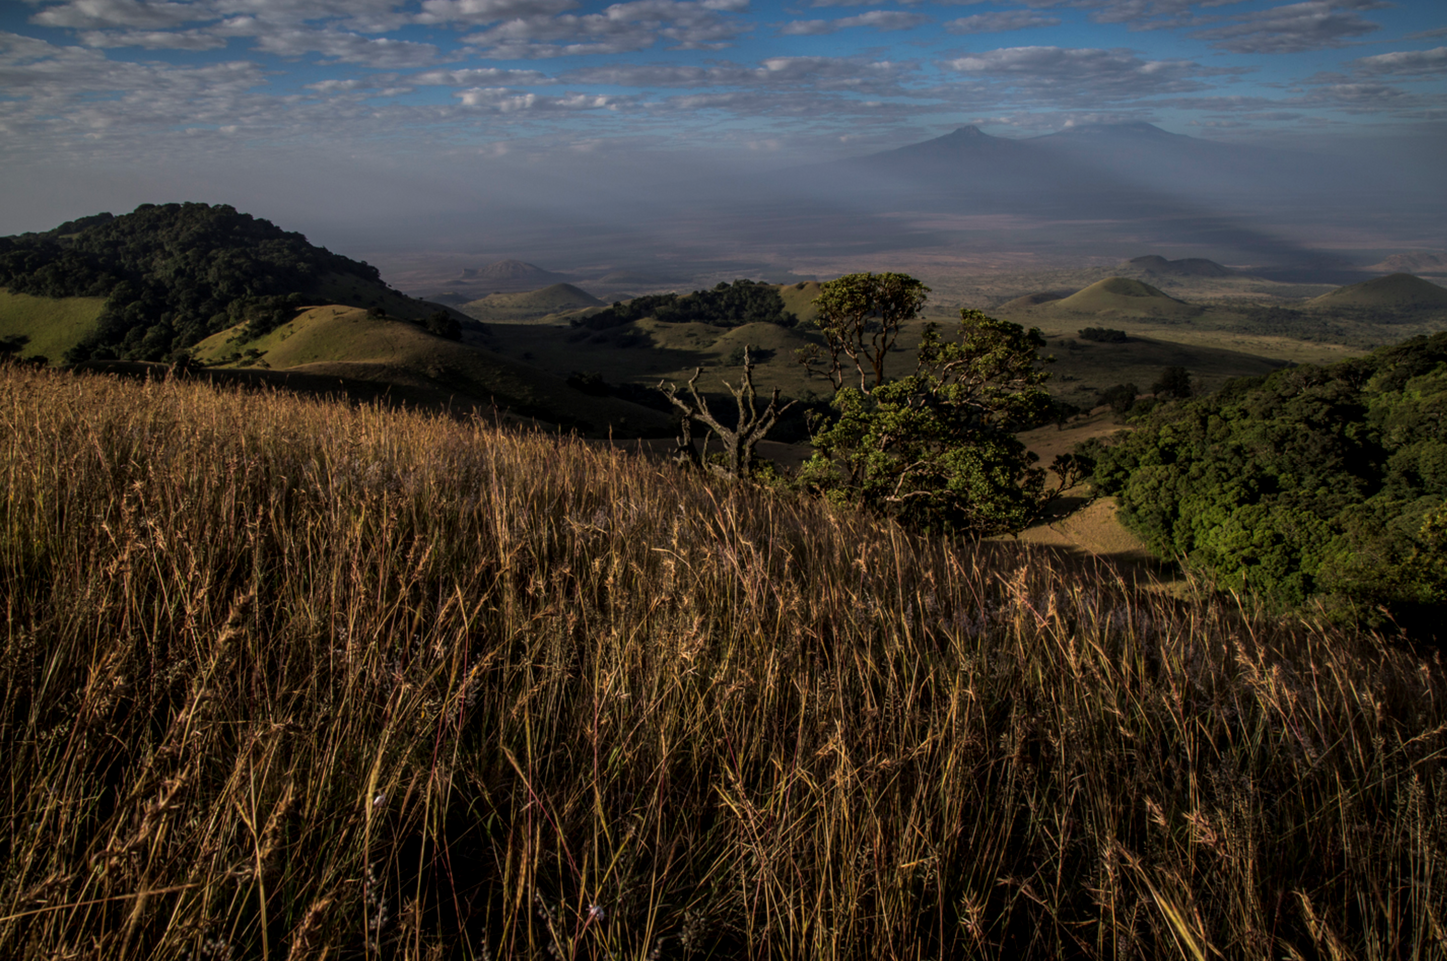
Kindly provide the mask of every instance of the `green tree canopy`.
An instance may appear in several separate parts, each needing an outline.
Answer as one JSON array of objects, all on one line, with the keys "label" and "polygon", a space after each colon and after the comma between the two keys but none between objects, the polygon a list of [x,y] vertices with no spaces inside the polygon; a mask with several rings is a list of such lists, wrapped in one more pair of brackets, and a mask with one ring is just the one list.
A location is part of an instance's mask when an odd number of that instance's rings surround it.
[{"label": "green tree canopy", "polygon": [[887,355],[894,345],[905,323],[915,318],[927,299],[929,288],[909,275],[897,273],[864,273],[847,275],[821,284],[820,293],[813,303],[817,311],[816,322],[824,335],[828,357],[819,351],[807,351],[799,359],[810,366],[822,364],[837,390],[857,373],[860,392],[867,393],[884,383]]},{"label": "green tree canopy", "polygon": [[[1020,530],[1036,516],[1044,497],[1045,474],[1014,434],[1046,422],[1053,413],[1036,350],[1045,343],[1038,331],[964,309],[954,340],[943,340],[934,324],[926,328],[915,373],[896,380],[888,379],[870,351],[886,341],[853,340],[854,355],[842,348],[835,356],[840,367],[846,357],[865,381],[870,372],[880,376],[868,393],[852,386],[839,388],[834,401],[838,419],[815,435],[818,453],[805,467],[801,479],[836,499],[885,513],[914,528],[981,536]],[[909,311],[906,295],[893,302]]]},{"label": "green tree canopy", "polygon": [[1296,605],[1317,598],[1335,609],[1366,615],[1383,610],[1402,621],[1442,603],[1447,494],[1447,333],[1413,340],[1325,368],[1307,365],[1279,370],[1265,378],[1236,380],[1213,396],[1154,408],[1131,433],[1119,435],[1097,458],[1095,481],[1101,491],[1119,496],[1124,521],[1164,557],[1181,558],[1214,574],[1227,587],[1250,590],[1279,604]]}]

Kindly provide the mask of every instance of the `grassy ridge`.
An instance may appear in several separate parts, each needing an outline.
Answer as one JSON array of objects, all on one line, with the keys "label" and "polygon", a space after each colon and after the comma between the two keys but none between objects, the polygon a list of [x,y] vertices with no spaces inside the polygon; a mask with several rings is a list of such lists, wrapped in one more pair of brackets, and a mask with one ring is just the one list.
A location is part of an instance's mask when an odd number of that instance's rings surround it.
[{"label": "grassy ridge", "polygon": [[0,748],[8,773],[0,810],[0,957],[176,957],[224,942],[234,957],[904,957],[1425,957],[1447,949],[1444,684],[1438,667],[1359,636],[1261,620],[1227,605],[1136,594],[1104,571],[1060,568],[1021,548],[915,539],[868,520],[756,489],[714,484],[607,449],[422,416],[161,384],[12,370],[1,374],[0,574],[7,618],[0,662]]}]

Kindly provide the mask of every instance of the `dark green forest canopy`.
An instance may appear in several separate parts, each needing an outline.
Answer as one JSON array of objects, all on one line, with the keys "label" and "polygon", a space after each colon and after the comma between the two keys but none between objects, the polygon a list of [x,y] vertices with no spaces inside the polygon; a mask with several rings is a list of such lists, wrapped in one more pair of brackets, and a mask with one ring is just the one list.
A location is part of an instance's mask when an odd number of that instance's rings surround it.
[{"label": "dark green forest canopy", "polygon": [[1318,598],[1336,610],[1359,615],[1377,612],[1408,622],[1447,602],[1447,333],[1414,339],[1327,367],[1305,366],[1283,369],[1264,378],[1234,380],[1212,397],[1157,406],[1130,432],[1099,452],[1094,481],[1103,492],[1119,495],[1124,521],[1164,557],[1182,558],[1211,572],[1227,587],[1250,590],[1287,606]]},{"label": "dark green forest canopy", "polygon": [[664,323],[700,323],[722,327],[734,327],[752,323],[772,323],[790,327],[797,323],[797,317],[785,309],[784,302],[776,286],[741,278],[731,283],[721,282],[710,290],[701,290],[682,296],[673,293],[639,297],[625,303],[619,302],[581,321],[581,325],[591,329],[601,330],[619,326],[651,316]]},{"label": "dark green forest canopy", "polygon": [[126,215],[100,214],[67,223],[50,231],[0,238],[0,285],[15,292],[48,297],[86,296],[108,298],[96,330],[66,357],[72,362],[97,357],[156,360],[244,320],[255,330],[269,329],[288,319],[300,296],[330,275],[343,275],[371,285],[380,284],[378,269],[309,244],[304,236],[223,205],[174,203],[159,206],[147,204]]}]

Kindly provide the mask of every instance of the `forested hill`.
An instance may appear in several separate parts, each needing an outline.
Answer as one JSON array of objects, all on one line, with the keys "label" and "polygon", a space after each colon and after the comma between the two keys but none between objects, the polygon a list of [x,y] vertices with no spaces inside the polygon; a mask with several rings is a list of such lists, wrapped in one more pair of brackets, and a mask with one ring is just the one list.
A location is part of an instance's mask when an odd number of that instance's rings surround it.
[{"label": "forested hill", "polygon": [[108,298],[97,328],[66,356],[71,362],[98,356],[156,360],[246,319],[265,325],[272,314],[278,321],[290,318],[286,312],[324,285],[336,286],[337,279],[384,290],[377,269],[309,244],[304,236],[223,205],[176,203],[141,206],[127,215],[100,214],[70,222],[50,231],[0,238],[0,285],[14,292],[49,297],[83,296]]},{"label": "forested hill", "polygon": [[1165,557],[1183,558],[1214,573],[1224,584],[1294,604],[1316,598],[1357,613],[1386,612],[1399,621],[1417,619],[1420,630],[1443,636],[1442,626],[1429,623],[1447,600],[1447,333],[1414,339],[1327,367],[1303,366],[1284,369],[1265,378],[1234,381],[1213,397],[1158,406],[1130,433],[1100,454],[1094,479],[1101,490],[1119,495],[1124,520]]}]

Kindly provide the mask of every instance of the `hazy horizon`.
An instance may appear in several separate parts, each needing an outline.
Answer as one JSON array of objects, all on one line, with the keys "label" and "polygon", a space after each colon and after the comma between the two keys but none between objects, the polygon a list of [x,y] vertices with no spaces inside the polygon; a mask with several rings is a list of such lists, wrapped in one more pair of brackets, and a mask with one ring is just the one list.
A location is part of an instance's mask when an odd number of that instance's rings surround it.
[{"label": "hazy horizon", "polygon": [[[730,265],[797,274],[886,255],[960,263],[1160,253],[1266,263],[1400,249],[1447,249],[1447,180],[1436,170],[1447,146],[1447,10],[1434,1],[1314,0],[1298,3],[1216,0],[1026,0],[1020,3],[696,0],[644,0],[610,5],[562,0],[192,0],[27,0],[0,6],[0,235],[47,229],[74,217],[172,201],[228,203],[400,276],[427,259],[476,265],[511,256],[564,272],[591,264]],[[1130,145],[1071,156],[1082,194],[1041,207],[1033,190],[987,192],[939,178],[885,188],[837,163],[945,135],[967,124],[1014,143],[1097,124],[1145,123],[1206,142],[1151,161]],[[1257,159],[1210,182],[1211,163],[1186,178],[1174,158],[1221,147]]]}]

